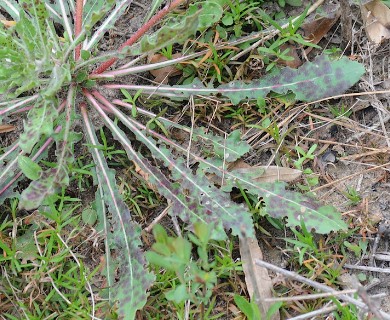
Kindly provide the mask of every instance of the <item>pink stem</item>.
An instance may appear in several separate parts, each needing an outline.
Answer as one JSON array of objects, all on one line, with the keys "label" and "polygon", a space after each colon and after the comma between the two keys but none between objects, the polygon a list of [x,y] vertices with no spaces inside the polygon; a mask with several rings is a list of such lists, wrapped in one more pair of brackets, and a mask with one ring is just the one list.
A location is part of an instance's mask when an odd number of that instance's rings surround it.
[{"label": "pink stem", "polygon": [[[81,32],[82,26],[83,4],[83,0],[77,0],[76,5],[75,25],[74,35],[76,39]],[[81,44],[79,44],[75,49],[75,60],[78,60],[80,57],[81,48]]]},{"label": "pink stem", "polygon": [[[46,141],[37,152],[31,159],[33,161],[35,161],[39,156],[54,140],[54,139],[50,137]],[[19,171],[7,185],[6,185],[1,189],[0,190],[0,195],[4,193],[15,181],[17,181],[22,174],[22,171]],[[59,133],[63,127],[59,126],[55,129],[55,133]],[[20,150],[19,155],[23,155],[24,153],[25,152],[21,151]]]},{"label": "pink stem", "polygon": [[[153,26],[160,20],[165,16],[172,10],[180,5],[184,0],[175,0],[170,3],[171,4],[166,6],[155,15],[136,32],[135,31],[134,35],[119,47],[118,52],[120,52],[124,47],[129,46],[133,44],[142,36]],[[107,69],[119,59],[117,58],[113,58],[103,63],[96,69],[91,74],[99,74],[103,72]]]}]

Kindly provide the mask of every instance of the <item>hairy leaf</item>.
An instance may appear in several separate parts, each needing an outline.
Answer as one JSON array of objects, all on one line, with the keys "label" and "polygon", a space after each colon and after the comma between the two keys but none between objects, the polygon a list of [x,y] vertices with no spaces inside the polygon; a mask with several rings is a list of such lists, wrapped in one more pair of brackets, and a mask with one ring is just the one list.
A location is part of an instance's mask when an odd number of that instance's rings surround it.
[{"label": "hairy leaf", "polygon": [[24,9],[19,11],[19,18],[15,26],[7,29],[0,23],[0,93],[8,93],[9,96],[15,97],[39,85],[42,81],[41,76],[45,73],[51,72],[53,66],[53,62],[50,58],[53,46],[52,27],[51,23],[48,18],[48,14],[43,1],[26,0],[21,2]]},{"label": "hairy leaf", "polygon": [[220,163],[208,158],[205,162],[200,165],[200,170],[209,173],[213,173],[224,179],[222,189],[226,192],[230,192],[233,187],[239,187],[254,195],[258,195],[265,202],[267,213],[271,216],[277,218],[287,218],[287,226],[300,226],[303,220],[308,229],[314,229],[318,233],[325,234],[331,231],[344,230],[348,227],[343,220],[340,213],[333,207],[320,204],[316,199],[293,191],[286,190],[286,184],[282,182],[265,183],[254,181],[252,178],[253,174],[235,171],[230,172],[219,169]]},{"label": "hairy leaf", "polygon": [[214,135],[211,133],[205,133],[203,128],[193,129],[193,140],[196,141],[200,138],[206,141],[212,143],[215,155],[227,162],[234,162],[245,154],[250,151],[250,145],[246,142],[241,140],[240,135],[241,137],[240,130],[236,130],[230,133],[226,138]]},{"label": "hairy leaf", "polygon": [[28,122],[24,121],[24,132],[20,135],[20,139],[19,144],[20,148],[27,153],[31,151],[33,147],[38,141],[42,135],[50,136],[53,132],[53,125],[54,121],[58,115],[58,113],[54,106],[53,101],[47,100],[41,100],[35,104],[34,108],[29,111],[28,116]]},{"label": "hairy leaf", "polygon": [[92,49],[104,35],[107,31],[113,27],[115,23],[128,6],[130,1],[126,0],[117,1],[111,0],[106,1],[104,0],[96,0],[94,1],[87,1],[84,9],[83,26],[87,31],[91,30],[94,25],[98,22],[109,12],[111,13],[102,21],[100,25],[94,33],[91,38],[83,47],[83,49],[88,51]]},{"label": "hairy leaf", "polygon": [[[119,281],[113,284],[110,294],[113,302],[118,301],[118,315],[124,319],[133,319],[137,310],[141,309],[145,305],[147,296],[146,291],[150,286],[155,278],[144,269],[145,259],[140,249],[141,243],[140,239],[141,231],[140,226],[131,220],[130,212],[128,208],[121,198],[116,185],[115,174],[115,170],[109,169],[104,157],[103,152],[94,146],[99,146],[99,144],[89,119],[88,118],[85,107],[83,107],[82,111],[84,123],[90,145],[90,149],[97,167],[96,174],[102,193],[105,205],[113,216],[112,225],[107,229],[111,229],[112,233],[106,229],[108,239],[112,241],[113,249],[115,249],[116,256],[115,258],[119,266]],[[106,254],[110,255],[110,249]]]},{"label": "hairy leaf", "polygon": [[71,120],[75,117],[73,108],[74,104],[74,95],[75,91],[72,86],[68,92],[68,97],[65,114],[61,114],[67,119],[61,123],[65,123],[65,127],[58,127],[56,130],[57,148],[56,153],[57,159],[56,166],[47,170],[36,180],[31,183],[22,193],[19,206],[28,210],[36,208],[40,206],[46,197],[56,192],[56,189],[69,184],[68,165],[74,162],[74,152],[73,145],[82,137],[74,132],[70,133]]},{"label": "hairy leaf", "polygon": [[50,97],[56,94],[60,89],[64,87],[65,82],[69,82],[71,81],[71,77],[70,68],[68,64],[63,64],[61,65],[56,65],[53,67],[49,82],[46,88],[43,93],[44,98],[45,97]]},{"label": "hairy leaf", "polygon": [[44,201],[46,197],[55,193],[60,186],[68,184],[69,180],[66,170],[62,167],[63,168],[51,168],[43,172],[38,180],[32,181],[30,185],[22,192],[21,197],[19,204],[19,209],[23,209],[30,210],[37,208]]},{"label": "hairy leaf", "polygon": [[201,10],[195,13],[187,16],[183,19],[179,20],[179,22],[164,26],[155,33],[150,35],[146,35],[142,37],[140,41],[136,44],[132,46],[124,48],[122,52],[131,54],[136,55],[144,53],[151,51],[155,51],[168,45],[174,43],[182,43],[188,39],[192,35],[197,31],[199,23],[199,17]]},{"label": "hairy leaf", "polygon": [[257,99],[260,97],[264,97],[271,91],[284,94],[290,91],[294,92],[297,100],[304,101],[314,101],[323,98],[338,95],[343,93],[359,80],[365,71],[363,65],[357,62],[344,57],[338,60],[332,60],[326,55],[320,55],[312,62],[308,62],[297,69],[285,68],[276,70],[272,73],[266,75],[262,78],[246,83],[243,81],[235,81],[222,85],[217,88],[210,87],[205,87],[199,79],[195,79],[193,83],[187,85],[177,86],[168,86],[162,85],[157,88],[150,86],[124,85],[106,85],[107,88],[120,88],[138,90],[142,90],[143,95],[152,93],[177,98],[188,98],[192,95],[204,95],[220,94],[230,99],[233,104],[237,104],[246,99]]},{"label": "hairy leaf", "polygon": [[185,164],[183,159],[175,159],[169,150],[163,144],[158,145],[152,138],[147,136],[145,127],[142,129],[135,124],[132,119],[127,117],[95,92],[99,99],[104,102],[105,106],[111,109],[120,120],[125,125],[136,135],[137,139],[145,144],[152,153],[155,158],[163,162],[167,168],[171,169],[171,179],[178,182],[173,183],[162,174],[160,170],[155,167],[150,165],[140,154],[134,151],[126,134],[115,125],[104,112],[96,101],[91,96],[87,95],[90,101],[102,117],[105,123],[127,152],[130,159],[134,161],[141,169],[149,175],[149,181],[157,186],[160,194],[173,202],[172,209],[173,214],[178,216],[185,221],[188,221],[192,223],[200,221],[217,226],[221,221],[225,229],[232,229],[233,234],[241,236],[253,236],[254,233],[251,216],[242,206],[231,201],[229,194],[222,192],[208,181],[205,175],[193,174],[189,168]]}]

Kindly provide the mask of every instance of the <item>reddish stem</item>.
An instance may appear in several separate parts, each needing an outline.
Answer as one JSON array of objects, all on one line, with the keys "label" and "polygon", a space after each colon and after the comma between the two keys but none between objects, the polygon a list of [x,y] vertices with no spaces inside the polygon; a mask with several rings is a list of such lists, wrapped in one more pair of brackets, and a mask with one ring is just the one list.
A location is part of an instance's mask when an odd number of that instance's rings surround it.
[{"label": "reddish stem", "polygon": [[[172,10],[180,5],[184,0],[173,0],[170,4],[166,6],[155,15],[146,23],[131,37],[119,47],[118,52],[120,52],[124,47],[129,46],[133,44],[142,36],[153,26],[160,20],[165,16]],[[103,63],[96,69],[91,74],[99,74],[103,72],[107,69],[119,59],[117,58],[113,58]]]},{"label": "reddish stem", "polygon": [[[74,35],[76,39],[81,32],[82,26],[83,6],[83,0],[77,0],[76,5],[75,25]],[[80,57],[81,48],[81,44],[79,44],[75,49],[75,60],[78,60]]]}]

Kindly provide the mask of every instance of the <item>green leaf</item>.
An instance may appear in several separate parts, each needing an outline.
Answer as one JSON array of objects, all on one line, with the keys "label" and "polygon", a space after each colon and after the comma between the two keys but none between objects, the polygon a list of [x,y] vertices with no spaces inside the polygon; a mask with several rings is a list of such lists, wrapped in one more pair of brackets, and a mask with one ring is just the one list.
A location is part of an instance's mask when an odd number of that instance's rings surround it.
[{"label": "green leaf", "polygon": [[49,36],[47,31],[52,29],[52,25],[48,18],[48,14],[45,5],[42,1],[20,1],[24,9],[20,10],[18,21],[14,27],[7,29],[0,23],[0,93],[6,93],[10,97],[15,97],[39,85],[41,81],[41,75],[51,72],[53,66],[53,61],[50,57],[52,53],[53,41]]},{"label": "green leaf", "polygon": [[68,183],[68,179],[67,172],[61,168],[51,168],[41,173],[39,179],[32,181],[30,185],[22,192],[21,197],[19,204],[19,209],[31,210],[36,208],[40,206],[46,197],[55,193],[57,188]]},{"label": "green leaf", "polygon": [[200,8],[201,10],[199,17],[199,21],[198,30],[202,31],[213,25],[214,23],[218,22],[221,18],[223,13],[223,9],[221,5],[214,1],[204,1],[202,2],[198,2],[190,6],[188,10],[188,15],[195,14]]},{"label": "green leaf", "polygon": [[49,100],[41,100],[35,103],[33,108],[29,111],[27,116],[28,120],[24,122],[24,132],[20,136],[19,145],[21,149],[27,153],[31,152],[32,148],[38,141],[42,135],[50,136],[53,132],[53,124],[55,120],[58,116],[58,112],[54,107],[53,101]]},{"label": "green leaf", "polygon": [[88,31],[92,30],[92,27],[97,23],[108,13],[109,14],[102,22],[83,49],[88,51],[92,49],[104,35],[109,29],[113,28],[115,23],[129,5],[129,1],[127,0],[113,1],[115,0],[95,0],[93,1],[87,1],[83,11],[83,27]]},{"label": "green leaf", "polygon": [[[209,224],[216,228],[221,222],[226,230],[231,229],[234,235],[245,236],[253,236],[254,232],[251,216],[242,206],[232,201],[229,194],[222,192],[209,181],[204,174],[194,174],[187,166],[184,159],[181,158],[175,159],[171,151],[162,144],[157,145],[155,140],[147,135],[148,130],[138,128],[139,124],[132,119],[126,116],[117,108],[112,107],[111,109],[115,116],[136,135],[137,139],[145,144],[155,158],[161,161],[171,172],[170,180],[157,168],[150,165],[148,161],[140,154],[134,150],[127,136],[100,108],[96,108],[107,126],[113,133],[115,138],[120,142],[127,153],[129,158],[136,163],[143,171],[149,175],[149,182],[156,185],[161,195],[172,201],[171,214],[179,216],[183,221],[193,223],[201,221]],[[181,183],[172,183],[172,180],[177,181]]]},{"label": "green leaf", "polygon": [[251,194],[261,197],[265,204],[267,212],[271,217],[278,218],[287,218],[287,226],[301,226],[302,220],[308,229],[314,229],[317,233],[324,234],[334,231],[347,229],[347,226],[343,220],[341,215],[334,207],[323,205],[313,198],[299,193],[287,190],[285,182],[263,183],[252,180],[253,176],[249,173],[243,173],[238,170],[228,171],[224,170],[219,160],[207,159],[202,162],[199,166],[199,171],[201,170],[205,173],[212,173],[223,179],[223,191],[230,192],[234,186],[246,190]]},{"label": "green leaf", "polygon": [[[122,199],[117,188],[114,170],[109,169],[100,145],[95,134],[95,130],[92,126],[86,112],[86,108],[82,108],[82,113],[90,151],[96,164],[96,170],[97,182],[102,193],[104,203],[99,204],[100,210],[104,211],[106,206],[113,217],[109,222],[106,218],[104,228],[108,237],[106,247],[107,262],[112,263],[105,268],[111,273],[108,277],[111,282],[111,286],[109,290],[110,303],[117,303],[117,311],[120,317],[124,319],[134,319],[136,311],[140,309],[145,305],[147,296],[146,291],[151,285],[154,279],[153,275],[145,270],[145,259],[140,247],[142,244],[140,239],[141,229],[139,225],[132,221],[130,211]],[[120,279],[113,284],[114,278],[112,272],[110,272],[113,261],[118,265],[117,276]],[[111,250],[115,250],[115,259],[111,254]],[[103,212],[97,214],[101,217]]]},{"label": "green leaf", "polygon": [[[205,87],[198,78],[192,84],[180,86],[159,86],[158,88],[150,86],[142,86],[143,94],[147,94],[151,93],[179,98],[180,97],[187,98],[196,94],[205,96],[215,94],[220,94],[230,99],[233,104],[237,104],[241,101],[248,99],[256,100],[260,97],[265,98],[267,94],[273,91],[281,94],[285,94],[291,91],[295,93],[297,100],[304,101],[313,101],[327,97],[338,95],[343,93],[358,81],[365,71],[364,66],[356,61],[352,61],[344,57],[338,60],[332,60],[326,55],[320,55],[312,62],[308,62],[299,68],[295,69],[288,68],[278,69],[260,79],[254,80],[248,83],[241,81],[235,81],[222,85],[217,88]],[[134,89],[139,89],[136,85]]]},{"label": "green leaf", "polygon": [[39,178],[42,171],[42,168],[36,163],[28,157],[21,155],[18,156],[18,161],[19,167],[23,173],[28,179],[32,180],[36,180]]},{"label": "green leaf", "polygon": [[211,133],[205,133],[203,128],[193,129],[193,140],[196,141],[200,138],[212,144],[214,148],[214,153],[221,159],[228,162],[233,162],[240,158],[250,150],[250,145],[246,142],[241,140],[241,135],[240,130],[235,130],[228,135],[226,139],[223,137],[214,135]]},{"label": "green leaf", "polygon": [[60,65],[56,64],[53,68],[52,72],[50,76],[50,80],[47,86],[43,92],[43,96],[46,97],[50,97],[55,95],[60,89],[64,87],[65,84],[70,82],[71,80],[71,73],[69,64],[64,64]]},{"label": "green leaf", "polygon": [[[38,179],[34,181],[22,192],[19,207],[28,210],[34,209],[40,206],[48,196],[53,194],[61,187],[69,185],[68,167],[74,160],[74,156],[73,144],[80,139],[80,135],[74,133],[70,135],[70,129],[71,123],[75,116],[73,108],[73,104],[75,98],[74,94],[75,90],[72,86],[68,92],[68,104],[66,105],[65,116],[63,113],[60,117],[66,117],[66,121],[63,121],[65,124],[61,131],[55,136],[57,143],[57,147],[56,151],[57,161],[56,166],[43,172]],[[51,130],[53,125],[54,120],[50,120]],[[37,131],[39,132],[34,132],[39,138],[39,134],[43,131]],[[49,120],[44,118],[40,121],[47,121]],[[23,133],[28,137],[28,132]],[[35,108],[30,111],[31,113]]]},{"label": "green leaf", "polygon": [[230,15],[226,15],[222,18],[222,22],[225,26],[229,26],[233,25],[234,21],[232,16]]},{"label": "green leaf", "polygon": [[97,214],[96,210],[95,210],[91,208],[87,208],[82,211],[82,219],[85,224],[92,226],[96,223],[97,219]]},{"label": "green leaf", "polygon": [[85,50],[81,50],[81,57],[83,60],[87,60],[91,57],[91,53],[90,52]]},{"label": "green leaf", "polygon": [[158,224],[153,227],[153,234],[156,241],[156,242],[165,243],[167,242],[168,236],[166,230],[160,225]]},{"label": "green leaf", "polygon": [[244,314],[248,319],[249,320],[255,320],[253,312],[251,303],[249,302],[243,297],[239,295],[235,294],[234,296],[234,300],[237,306]]},{"label": "green leaf", "polygon": [[8,0],[7,2],[5,1],[0,1],[0,8],[2,8],[12,17],[14,21],[18,21],[19,19],[19,12],[21,9],[21,8],[17,1],[13,0]]},{"label": "green leaf", "polygon": [[188,39],[192,35],[197,31],[199,23],[199,19],[200,11],[196,12],[195,14],[189,15],[182,19],[178,22],[167,25],[160,28],[156,33],[149,35],[144,35],[141,39],[137,44],[123,49],[122,53],[130,53],[136,55],[152,51],[156,51],[171,44],[176,43],[182,43]]},{"label": "green leaf", "polygon": [[167,300],[172,301],[176,303],[178,303],[182,302],[186,300],[190,297],[187,291],[186,285],[185,284],[181,284],[176,287],[176,288],[171,290],[164,294],[166,295]]}]

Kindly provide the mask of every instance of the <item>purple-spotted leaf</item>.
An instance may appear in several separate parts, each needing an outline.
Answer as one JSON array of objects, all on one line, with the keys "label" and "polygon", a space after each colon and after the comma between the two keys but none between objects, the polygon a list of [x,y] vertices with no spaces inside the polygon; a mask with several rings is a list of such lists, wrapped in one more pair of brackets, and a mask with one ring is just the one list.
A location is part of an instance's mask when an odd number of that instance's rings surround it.
[{"label": "purple-spotted leaf", "polygon": [[155,94],[177,98],[188,98],[193,95],[197,95],[206,96],[219,94],[230,99],[233,104],[237,104],[241,101],[248,99],[254,100],[266,97],[266,95],[272,91],[281,94],[285,94],[291,91],[295,94],[297,100],[304,101],[313,101],[324,98],[342,94],[358,81],[365,71],[363,65],[355,61],[352,61],[345,57],[335,60],[330,59],[328,55],[320,55],[312,62],[308,62],[297,69],[292,69],[288,67],[281,69],[277,69],[261,78],[249,82],[239,81],[234,81],[215,88],[211,86],[205,87],[199,79],[195,79],[191,84],[178,86],[174,86],[162,85],[157,88],[153,86],[119,85],[106,85],[107,88],[142,89],[143,94]]},{"label": "purple-spotted leaf", "polygon": [[225,229],[231,229],[233,234],[241,237],[250,236],[254,236],[254,232],[252,220],[249,213],[243,206],[231,201],[229,194],[222,192],[211,183],[208,180],[205,175],[193,174],[186,165],[184,159],[175,159],[171,152],[162,144],[158,145],[155,140],[147,135],[146,131],[137,126],[136,122],[132,119],[126,116],[120,111],[112,106],[109,102],[97,94],[98,99],[105,102],[106,107],[110,107],[119,120],[133,132],[139,141],[143,142],[155,158],[163,162],[167,168],[171,169],[171,179],[178,182],[173,183],[163,175],[161,171],[154,166],[150,165],[148,161],[141,155],[134,150],[126,135],[105,113],[99,106],[96,100],[91,96],[87,96],[92,104],[100,114],[106,125],[110,129],[114,136],[122,145],[127,152],[129,158],[137,164],[143,171],[149,175],[149,182],[157,186],[160,194],[172,201],[172,214],[179,216],[182,220],[193,223],[201,221],[216,227],[221,221]]},{"label": "purple-spotted leaf", "polygon": [[42,100],[44,101],[37,102],[33,109],[30,110],[28,114],[28,121],[24,123],[24,132],[20,136],[19,145],[21,149],[27,153],[31,152],[32,148],[39,140],[42,135],[50,136],[53,132],[53,126],[54,120],[58,117],[58,113],[54,106],[52,101],[48,100]]},{"label": "purple-spotted leaf", "polygon": [[[74,143],[80,139],[80,135],[74,132],[70,133],[70,121],[68,121],[66,125],[59,131],[60,127],[56,129],[57,134],[56,137],[56,152],[57,160],[56,167],[47,170],[40,174],[40,177],[31,183],[22,193],[19,207],[28,210],[34,209],[40,206],[47,196],[51,195],[56,192],[58,188],[69,185],[68,167],[74,160]],[[66,117],[71,120],[74,116],[74,110],[73,105],[69,103],[66,106]],[[72,87],[68,93],[68,97],[69,101],[74,100],[74,91]],[[27,171],[27,168],[24,168],[24,173],[30,174],[30,178],[33,178],[34,174],[31,177],[31,172]],[[36,168],[30,168],[33,170],[40,170]],[[21,158],[26,162],[26,158]],[[30,165],[28,162],[25,167]],[[19,165],[21,166],[21,161],[19,161]],[[40,153],[38,150],[36,155]]]},{"label": "purple-spotted leaf", "polygon": [[223,185],[221,188],[226,192],[230,192],[232,188],[238,186],[243,189],[252,194],[257,195],[262,198],[266,206],[267,213],[271,216],[277,218],[287,218],[287,226],[301,226],[302,220],[308,229],[314,229],[317,233],[324,234],[334,231],[340,230],[344,230],[348,227],[342,219],[341,215],[334,207],[322,205],[319,201],[301,193],[286,190],[286,184],[283,182],[278,182],[268,183],[255,181],[253,178],[253,173],[234,171],[225,171],[220,168],[220,162],[212,159],[207,159],[204,164],[202,162],[199,168],[205,172],[215,174],[221,178],[223,177]]},{"label": "purple-spotted leaf", "polygon": [[123,53],[129,53],[133,55],[136,55],[152,51],[155,52],[160,48],[166,47],[168,45],[174,43],[181,43],[187,40],[191,36],[197,32],[199,23],[199,16],[202,11],[198,11],[194,13],[183,18],[178,21],[162,27],[155,33],[150,35],[146,35],[142,37],[138,43],[130,47],[127,47],[122,50]]},{"label": "purple-spotted leaf", "polygon": [[240,158],[250,150],[250,145],[245,141],[241,140],[241,135],[240,130],[236,130],[232,132],[226,137],[216,136],[209,132],[208,133],[204,132],[204,128],[198,129],[193,129],[193,140],[197,142],[200,138],[207,143],[209,142],[213,149],[213,153],[221,159],[227,162],[233,162]]},{"label": "purple-spotted leaf", "polygon": [[[102,211],[107,207],[112,216],[109,224],[107,219],[104,224],[105,232],[107,239],[106,262],[117,263],[118,269],[118,279],[115,283],[113,275],[110,272],[112,265],[106,265],[107,276],[111,286],[109,290],[109,296],[112,304],[117,302],[117,311],[121,319],[134,319],[136,311],[140,309],[145,305],[147,296],[146,292],[151,285],[154,279],[153,275],[147,272],[145,268],[145,259],[140,247],[142,244],[140,240],[141,230],[138,224],[132,221],[130,212],[120,195],[116,184],[115,171],[109,168],[102,151],[98,148],[99,144],[85,107],[82,107],[82,113],[87,136],[93,158],[96,165],[96,174],[100,190],[103,197],[104,205],[96,207]],[[97,214],[100,218],[105,213],[101,212]],[[114,255],[110,252],[114,249]]]},{"label": "purple-spotted leaf", "polygon": [[40,206],[46,197],[55,193],[57,188],[63,185],[68,185],[69,179],[66,170],[63,168],[51,168],[41,173],[40,179],[31,182],[31,184],[22,192],[21,197],[19,204],[19,209],[23,209],[30,210],[34,209]]}]

